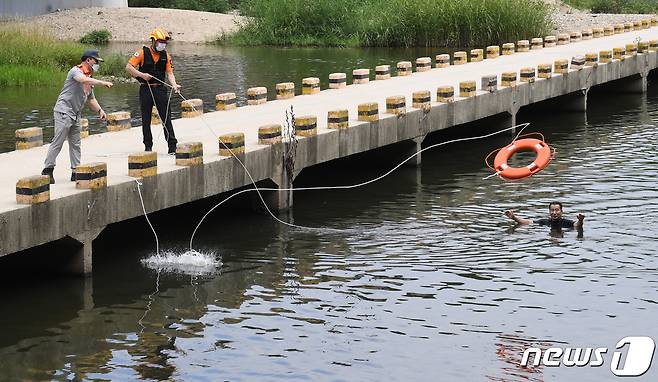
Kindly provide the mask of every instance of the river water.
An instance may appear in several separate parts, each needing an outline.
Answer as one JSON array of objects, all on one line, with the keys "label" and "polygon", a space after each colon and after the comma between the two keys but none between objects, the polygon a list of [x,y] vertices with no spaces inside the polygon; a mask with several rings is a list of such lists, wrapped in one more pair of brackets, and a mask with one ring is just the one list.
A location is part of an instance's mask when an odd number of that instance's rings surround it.
[{"label": "river water", "polygon": [[[255,198],[241,198],[217,210],[202,227],[194,248],[216,254],[222,265],[199,272],[151,269],[139,261],[155,253],[153,237],[143,218],[108,227],[94,244],[94,276],[89,279],[35,279],[21,276],[24,266],[3,260],[0,326],[0,380],[13,380],[340,381],[613,381],[610,365],[616,342],[627,336],[650,336],[657,340],[658,294],[658,208],[656,122],[658,118],[658,91],[652,87],[647,95],[591,94],[588,113],[553,113],[530,108],[518,118],[532,123],[528,131],[540,131],[557,151],[557,157],[541,174],[520,182],[482,179],[489,174],[482,160],[488,152],[512,139],[508,136],[466,144],[453,144],[425,152],[421,169],[404,168],[377,183],[350,191],[296,192],[293,222],[323,230],[288,229],[250,207]],[[253,78],[271,78],[270,83],[306,76],[301,67],[323,67],[322,78],[340,65],[327,63],[309,50],[268,52],[281,59],[265,73],[272,59],[235,55],[194,57],[177,65],[198,65],[198,73],[212,71],[212,61],[241,62],[248,79],[225,78],[249,88]],[[372,178],[394,166],[400,157],[394,148],[302,171],[296,186],[356,183]],[[520,356],[527,347],[608,347],[603,367],[519,367]],[[155,214],[152,218],[163,249],[182,252],[198,219],[221,197]],[[501,213],[508,208],[527,218],[544,217],[552,200],[562,201],[567,218],[581,212],[586,215],[584,232],[552,232],[537,226],[514,227]],[[492,130],[482,122],[428,137],[428,144]],[[207,94],[235,89],[199,81],[197,86]],[[656,381],[658,376],[656,361],[647,374],[629,380]],[[355,53],[342,67],[352,67],[360,60]],[[134,105],[135,99],[125,98],[125,105]],[[37,118],[45,109],[30,114]]]}]

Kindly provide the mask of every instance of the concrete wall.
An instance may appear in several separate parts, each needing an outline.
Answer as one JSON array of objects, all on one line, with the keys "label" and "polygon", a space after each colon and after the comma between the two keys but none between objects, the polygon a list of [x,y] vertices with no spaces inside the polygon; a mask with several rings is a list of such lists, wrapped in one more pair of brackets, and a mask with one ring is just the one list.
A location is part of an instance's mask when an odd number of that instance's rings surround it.
[{"label": "concrete wall", "polygon": [[5,17],[32,16],[49,13],[61,9],[65,9],[91,7],[102,7],[115,8],[128,7],[128,0],[2,0],[0,3],[0,17]]}]

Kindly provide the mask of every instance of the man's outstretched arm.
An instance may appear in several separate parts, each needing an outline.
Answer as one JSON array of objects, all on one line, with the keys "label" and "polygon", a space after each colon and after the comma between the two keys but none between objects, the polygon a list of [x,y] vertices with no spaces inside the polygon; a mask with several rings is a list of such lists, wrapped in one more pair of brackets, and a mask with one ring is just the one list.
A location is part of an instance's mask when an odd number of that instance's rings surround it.
[{"label": "man's outstretched arm", "polygon": [[512,210],[507,210],[503,213],[510,219],[513,220],[518,224],[523,225],[532,224],[532,220],[520,218],[515,215]]}]

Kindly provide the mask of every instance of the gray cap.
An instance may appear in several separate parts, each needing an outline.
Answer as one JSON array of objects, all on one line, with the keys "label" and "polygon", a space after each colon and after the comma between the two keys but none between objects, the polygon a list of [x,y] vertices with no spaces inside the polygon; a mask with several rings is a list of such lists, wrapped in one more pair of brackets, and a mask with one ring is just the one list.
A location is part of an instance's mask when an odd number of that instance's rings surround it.
[{"label": "gray cap", "polygon": [[99,51],[94,49],[89,49],[85,50],[81,58],[81,62],[87,59],[88,58],[93,58],[100,62],[104,61],[99,55]]}]

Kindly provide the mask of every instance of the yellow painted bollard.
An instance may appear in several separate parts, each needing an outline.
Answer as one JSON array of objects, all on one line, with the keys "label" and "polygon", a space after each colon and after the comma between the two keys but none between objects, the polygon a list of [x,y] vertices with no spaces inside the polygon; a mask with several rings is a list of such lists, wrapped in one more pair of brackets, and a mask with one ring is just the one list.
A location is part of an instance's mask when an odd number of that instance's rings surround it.
[{"label": "yellow painted bollard", "polygon": [[581,32],[575,31],[570,33],[570,41],[573,42],[579,42],[582,40],[582,36]]},{"label": "yellow painted bollard", "polygon": [[582,40],[591,40],[593,37],[593,30],[591,29],[586,29],[581,32]]},{"label": "yellow painted bollard", "polygon": [[267,87],[255,87],[247,89],[247,105],[258,105],[263,104],[267,102]]},{"label": "yellow painted bollard", "polygon": [[499,46],[495,45],[497,46],[487,46],[486,51],[486,59],[493,59],[498,58],[500,54],[500,50]]},{"label": "yellow painted bollard", "polygon": [[562,34],[558,34],[558,41],[557,45],[565,45],[570,43],[570,35],[565,33],[560,33]]},{"label": "yellow painted bollard", "polygon": [[329,88],[332,89],[337,89],[346,87],[347,84],[346,79],[346,73],[331,73],[329,76]]},{"label": "yellow painted bollard", "polygon": [[187,143],[178,143],[176,147],[175,159],[175,164],[178,166],[194,166],[203,164],[203,146],[201,142],[191,142]]},{"label": "yellow painted bollard", "polygon": [[417,91],[412,93],[412,107],[422,109],[430,106],[431,99],[431,95],[430,91],[424,90],[422,91]]},{"label": "yellow painted bollard", "polygon": [[130,112],[115,112],[113,113],[107,114],[107,128],[108,132],[113,132],[125,130],[131,128],[131,116]]},{"label": "yellow painted bollard", "polygon": [[374,102],[369,103],[358,104],[358,120],[363,121],[370,122],[379,120],[378,109],[378,104]]},{"label": "yellow painted bollard", "polygon": [[608,63],[612,61],[612,55],[613,55],[611,50],[603,50],[599,52],[599,62],[602,63]]},{"label": "yellow painted bollard", "polygon": [[597,67],[598,65],[598,54],[596,53],[587,53],[585,56],[585,66]]},{"label": "yellow painted bollard", "polygon": [[391,78],[391,76],[390,65],[380,65],[375,67],[376,80],[386,80]]},{"label": "yellow painted bollard", "polygon": [[543,44],[544,42],[542,38],[533,38],[531,41],[531,48],[532,50],[536,50],[543,49]]},{"label": "yellow painted bollard", "polygon": [[459,91],[460,89],[459,96],[462,97],[472,97],[476,95],[476,82],[474,81],[461,81],[459,84]]},{"label": "yellow painted bollard", "polygon": [[599,27],[592,29],[593,34],[593,38],[600,38],[604,36],[604,28]]},{"label": "yellow painted bollard", "polygon": [[637,54],[638,48],[636,44],[634,43],[628,43],[630,44],[626,44],[626,55],[630,56],[634,56]]},{"label": "yellow painted bollard", "polygon": [[452,103],[454,100],[454,87],[452,86],[441,86],[437,88],[437,102],[444,103]]},{"label": "yellow painted bollard", "polygon": [[345,129],[349,128],[349,115],[348,110],[344,109],[339,110],[333,110],[328,112],[327,123],[327,127],[330,129]]},{"label": "yellow painted bollard", "polygon": [[569,63],[568,60],[564,59],[559,59],[554,61],[554,73],[563,74],[568,73],[568,67]]},{"label": "yellow painted bollard", "polygon": [[301,116],[295,118],[295,134],[301,136],[308,137],[317,135],[317,116]]},{"label": "yellow painted bollard", "polygon": [[45,202],[50,200],[50,178],[46,175],[38,175],[19,179],[16,184],[16,202],[20,204],[36,204]]},{"label": "yellow painted bollard", "polygon": [[640,41],[638,45],[638,53],[642,53],[645,54],[649,52],[649,42],[647,41]]},{"label": "yellow painted bollard", "polygon": [[529,67],[525,67],[520,69],[520,82],[533,83],[535,82],[535,78],[536,72],[535,68]]},{"label": "yellow painted bollard", "polygon": [[95,162],[93,163],[82,164],[78,165],[75,171],[76,187],[78,189],[96,189],[105,188],[107,185],[107,165],[103,162]]},{"label": "yellow painted bollard", "polygon": [[627,22],[623,24],[624,26],[624,32],[629,32],[633,30],[634,29],[633,27],[634,23],[632,22]]},{"label": "yellow painted bollard", "polygon": [[615,24],[614,27],[614,34],[619,34],[624,33],[624,24]]},{"label": "yellow painted bollard", "polygon": [[453,65],[463,65],[467,63],[467,53],[463,51],[453,52]]},{"label": "yellow painted bollard", "polygon": [[303,78],[302,81],[302,94],[305,95],[311,95],[320,93],[321,90],[320,85],[320,79],[315,77],[309,77],[307,78]]},{"label": "yellow painted bollard", "polygon": [[429,71],[431,68],[431,58],[429,57],[421,57],[416,59],[416,68],[417,72],[422,72]]},{"label": "yellow painted bollard", "polygon": [[138,178],[149,177],[157,175],[157,152],[140,152],[128,155],[128,176]]},{"label": "yellow painted bollard", "polygon": [[224,134],[218,137],[219,151],[219,156],[231,156],[245,153],[245,138],[244,133],[240,132],[238,133],[234,133]]},{"label": "yellow painted bollard", "polygon": [[160,120],[158,111],[156,107],[154,106],[153,105],[151,112],[151,126],[154,126],[161,125],[161,120]]},{"label": "yellow painted bollard", "polygon": [[537,73],[539,78],[548,79],[552,77],[552,65],[550,64],[539,64],[537,68]]},{"label": "yellow painted bollard", "polygon": [[575,70],[580,70],[584,67],[586,60],[585,56],[579,55],[577,55],[572,57],[570,69]]},{"label": "yellow painted bollard", "polygon": [[617,48],[613,48],[613,59],[622,61],[625,59],[626,53],[625,48],[619,47],[615,47]]},{"label": "yellow painted bollard", "polygon": [[611,36],[615,34],[615,28],[612,26],[605,26],[604,29],[604,36]]},{"label": "yellow painted bollard", "polygon": [[402,61],[397,63],[396,68],[397,66],[397,76],[407,76],[411,74],[412,72],[412,63],[409,61]]},{"label": "yellow painted bollard", "polygon": [[184,118],[190,118],[199,116],[203,114],[203,103],[201,99],[189,99],[181,102],[181,110],[182,108],[181,117]]},{"label": "yellow painted bollard", "polygon": [[555,47],[557,45],[557,41],[556,36],[550,35],[551,36],[546,36],[544,39],[544,46],[547,48],[551,47]]},{"label": "yellow painted bollard", "polygon": [[629,32],[632,30],[632,21],[629,25],[629,23],[626,23],[615,25],[615,34]]},{"label": "yellow painted bollard", "polygon": [[496,92],[498,87],[498,82],[497,75],[493,74],[488,74],[490,75],[486,75],[482,76],[481,81],[481,88],[483,91],[487,91],[491,93]]},{"label": "yellow painted bollard", "polygon": [[81,123],[80,121],[81,126],[81,130],[80,135],[81,139],[83,139],[89,137],[89,122],[87,118],[81,118]]},{"label": "yellow painted bollard", "polygon": [[440,54],[436,56],[436,68],[445,68],[450,66],[450,55],[448,54]]},{"label": "yellow painted bollard", "polygon": [[642,22],[638,20],[637,20],[633,22],[633,26],[632,30],[637,31],[642,29]]},{"label": "yellow painted bollard", "polygon": [[652,52],[658,51],[658,40],[649,40],[649,51]]},{"label": "yellow painted bollard", "polygon": [[649,29],[651,25],[651,20],[649,19],[643,19],[641,22],[641,29]]},{"label": "yellow painted bollard", "polygon": [[228,93],[224,93],[216,95],[215,100],[216,101],[215,106],[216,110],[221,111],[236,109],[237,107],[237,98],[235,93],[230,92]]},{"label": "yellow painted bollard", "polygon": [[519,40],[517,43],[517,52],[526,52],[530,51],[530,42],[527,40]]},{"label": "yellow painted bollard", "polygon": [[653,16],[650,20],[650,23],[651,27],[655,27],[658,26],[658,18],[654,17]]},{"label": "yellow painted bollard", "polygon": [[470,52],[470,58],[471,62],[478,62],[483,61],[484,57],[484,53],[483,49],[472,49]]},{"label": "yellow painted bollard", "polygon": [[502,55],[511,55],[515,53],[515,44],[513,43],[504,43],[502,46]]},{"label": "yellow painted bollard", "polygon": [[42,128],[36,127],[29,128],[19,129],[15,131],[15,140],[16,138],[15,147],[16,150],[24,150],[36,147],[39,147],[43,145],[43,132]]},{"label": "yellow painted bollard", "polygon": [[386,98],[386,113],[391,114],[398,115],[402,115],[406,113],[406,98],[403,96],[391,96]]},{"label": "yellow painted bollard", "polygon": [[275,85],[276,95],[276,99],[279,100],[291,99],[291,98],[295,97],[295,84],[292,82],[285,82],[283,83],[278,83]]},{"label": "yellow painted bollard", "polygon": [[369,83],[369,79],[370,71],[369,69],[357,69],[353,70],[353,84],[365,84]]},{"label": "yellow painted bollard", "polygon": [[281,125],[277,124],[270,124],[263,126],[259,127],[258,132],[258,144],[263,145],[270,145],[281,142],[282,138],[282,130]]},{"label": "yellow painted bollard", "polygon": [[517,73],[515,72],[503,72],[501,76],[501,86],[508,87],[514,87],[516,86],[517,78]]}]

